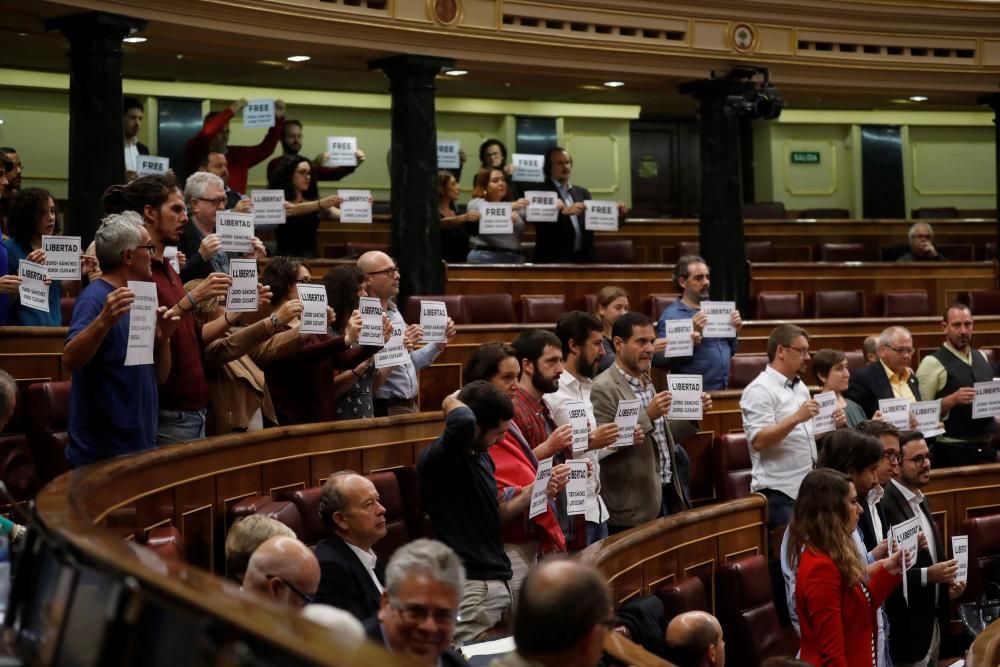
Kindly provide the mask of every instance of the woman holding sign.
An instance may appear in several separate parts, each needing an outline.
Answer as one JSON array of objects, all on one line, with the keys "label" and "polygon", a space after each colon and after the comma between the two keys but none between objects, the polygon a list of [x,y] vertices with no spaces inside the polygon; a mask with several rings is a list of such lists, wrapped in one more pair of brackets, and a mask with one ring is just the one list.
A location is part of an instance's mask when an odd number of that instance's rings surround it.
[{"label": "woman holding sign", "polygon": [[[836,397],[836,408],[834,414],[834,422],[837,428],[845,427],[853,428],[866,419],[866,415],[860,405],[842,396],[849,386],[850,372],[848,368],[846,356],[842,351],[830,349],[824,349],[813,354],[811,368],[821,387],[821,393],[833,391]],[[879,419],[878,413],[874,418]]]},{"label": "woman holding sign", "polygon": [[876,663],[877,612],[880,606],[901,581],[901,550],[867,570],[852,536],[862,512],[853,483],[848,475],[826,468],[820,468],[809,473],[803,480],[796,500],[793,518],[789,526],[789,559],[793,568],[797,568],[795,603],[801,626],[801,659],[812,665],[844,667],[873,667]]},{"label": "woman holding sign", "polygon": [[286,202],[286,223],[275,228],[278,255],[286,255],[312,257],[316,256],[316,235],[321,219],[336,219],[340,216],[337,207],[342,201],[339,197],[331,195],[320,198],[317,183],[312,174],[312,166],[310,161],[299,156],[291,156],[282,159],[268,182],[268,189],[279,189],[284,191]]},{"label": "woman holding sign", "polygon": [[469,212],[479,213],[477,230],[470,240],[470,251],[467,258],[468,263],[507,263],[520,264],[526,262],[521,246],[521,240],[525,226],[524,218],[517,212],[526,209],[528,202],[524,199],[512,200],[512,195],[503,169],[480,169],[476,177],[473,198],[467,206]]},{"label": "woman holding sign", "polygon": [[452,172],[447,170],[438,170],[439,199],[439,214],[441,218],[441,233],[442,259],[448,263],[465,263],[468,254],[470,235],[468,229],[468,223],[476,223],[480,217],[478,211],[468,211],[459,215],[456,203],[461,193],[461,187]]},{"label": "woman holding sign", "polygon": [[[25,261],[40,264],[45,264],[45,253],[42,247],[42,236],[55,234],[56,208],[51,194],[46,190],[38,188],[25,188],[17,193],[10,206],[8,221],[10,237],[4,241],[9,260],[9,272],[16,277],[20,262]],[[62,326],[60,306],[61,294],[61,281],[55,280],[48,285],[48,312],[29,307],[21,302],[16,291],[11,296],[12,301],[6,324],[14,326],[38,326],[55,327]]]}]

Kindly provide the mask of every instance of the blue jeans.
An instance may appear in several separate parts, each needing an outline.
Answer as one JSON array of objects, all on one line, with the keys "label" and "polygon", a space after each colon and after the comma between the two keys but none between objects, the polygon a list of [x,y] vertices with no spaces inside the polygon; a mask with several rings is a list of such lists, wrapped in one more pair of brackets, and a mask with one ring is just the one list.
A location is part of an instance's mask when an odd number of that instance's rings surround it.
[{"label": "blue jeans", "polygon": [[467,263],[484,264],[521,264],[525,263],[525,258],[523,253],[515,251],[487,250],[474,249],[469,252],[467,259]]},{"label": "blue jeans", "polygon": [[163,445],[186,442],[200,439],[205,437],[205,423],[206,409],[188,411],[159,410],[158,415],[157,445]]},{"label": "blue jeans", "polygon": [[591,522],[587,521],[586,524],[587,546],[596,542],[609,536],[607,521],[599,523]]}]

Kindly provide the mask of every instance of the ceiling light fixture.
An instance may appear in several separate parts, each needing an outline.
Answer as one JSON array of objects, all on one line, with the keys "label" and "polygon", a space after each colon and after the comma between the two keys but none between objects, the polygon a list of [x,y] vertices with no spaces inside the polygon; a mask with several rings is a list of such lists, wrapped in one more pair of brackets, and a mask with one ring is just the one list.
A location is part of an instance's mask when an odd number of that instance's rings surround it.
[{"label": "ceiling light fixture", "polygon": [[292,62],[305,62],[311,60],[311,56],[305,55],[295,55],[291,56],[287,56],[286,60]]},{"label": "ceiling light fixture", "polygon": [[132,44],[137,44],[146,42],[147,38],[139,36],[130,36],[123,39],[124,42]]},{"label": "ceiling light fixture", "polygon": [[915,102],[923,102],[928,100],[928,97],[919,95],[913,95],[908,98],[910,101]]},{"label": "ceiling light fixture", "polygon": [[455,77],[467,75],[469,71],[461,69],[452,69],[444,71],[444,74]]},{"label": "ceiling light fixture", "polygon": [[621,81],[607,81],[603,83],[603,86],[611,88],[617,88],[625,86],[625,82]]}]

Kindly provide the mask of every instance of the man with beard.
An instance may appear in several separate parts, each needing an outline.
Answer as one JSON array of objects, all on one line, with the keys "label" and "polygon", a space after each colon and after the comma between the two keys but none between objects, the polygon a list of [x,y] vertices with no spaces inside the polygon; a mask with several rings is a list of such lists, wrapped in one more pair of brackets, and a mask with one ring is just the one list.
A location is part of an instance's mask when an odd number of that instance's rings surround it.
[{"label": "man with beard", "polygon": [[509,397],[485,380],[477,380],[463,387],[456,396],[447,396],[442,405],[446,420],[444,434],[419,454],[416,468],[422,505],[426,509],[437,537],[455,551],[463,561],[468,579],[461,593],[458,624],[455,629],[455,641],[464,642],[475,638],[499,624],[511,608],[512,598],[509,582],[512,576],[511,563],[504,551],[501,533],[501,517],[494,466],[487,450],[504,436],[514,415],[514,409]]},{"label": "man with beard", "polygon": [[917,371],[920,394],[928,400],[941,399],[941,414],[945,427],[945,433],[937,438],[933,447],[936,468],[996,462],[996,451],[990,446],[996,424],[992,417],[973,419],[972,406],[975,395],[973,383],[992,380],[993,372],[983,353],[972,347],[973,319],[968,306],[955,302],[945,311],[942,324],[946,340],[935,353],[924,357]]},{"label": "man with beard", "polygon": [[[661,313],[657,326],[658,338],[666,338],[666,320],[693,320],[693,355],[684,357],[665,357],[658,353],[654,359],[654,365],[674,373],[701,375],[703,379],[703,389],[708,392],[727,389],[731,359],[737,348],[737,338],[703,338],[701,333],[707,323],[707,317],[701,310],[701,302],[709,299],[710,273],[704,259],[697,255],[685,255],[678,259],[674,268],[674,283],[682,293],[682,297],[675,301]],[[739,311],[733,310],[730,321],[738,336],[743,324]]]},{"label": "man with beard", "polygon": [[[622,315],[613,325],[612,338],[616,353],[615,363],[596,378],[591,389],[596,421],[601,424],[614,423],[619,401],[638,399],[642,402],[637,422],[644,436],[642,442],[631,446],[619,448],[602,460],[601,493],[609,512],[608,529],[611,534],[639,525],[655,518],[690,508],[690,503],[681,483],[675,452],[675,439],[682,439],[690,435],[694,422],[680,421],[668,424],[666,417],[672,401],[669,390],[657,393],[649,376],[655,336],[654,320],[645,315],[634,311]],[[711,409],[711,400],[707,393],[702,395],[703,409]]]},{"label": "man with beard", "polygon": [[[281,137],[282,155],[274,158],[268,162],[266,172],[269,181],[283,158],[300,155],[303,144],[303,126],[300,120],[289,119],[285,121]],[[355,150],[357,165],[351,166],[328,167],[323,165],[329,156],[326,152],[317,155],[312,164],[316,180],[337,181],[353,173],[365,159],[365,153],[360,150]]]}]

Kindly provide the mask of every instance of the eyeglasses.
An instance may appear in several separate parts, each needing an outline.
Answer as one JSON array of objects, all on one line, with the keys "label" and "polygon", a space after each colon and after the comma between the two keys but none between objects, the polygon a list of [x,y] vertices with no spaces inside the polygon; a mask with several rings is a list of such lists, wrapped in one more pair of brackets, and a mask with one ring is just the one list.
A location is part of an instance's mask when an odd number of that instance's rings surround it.
[{"label": "eyeglasses", "polygon": [[921,467],[925,463],[932,464],[932,458],[930,454],[924,455],[922,454],[908,459],[904,458],[903,457],[902,461],[908,461],[913,462],[916,466]]},{"label": "eyeglasses", "polygon": [[810,351],[808,347],[802,347],[786,346],[786,350],[787,349],[793,350],[802,356],[806,357],[810,356]]},{"label": "eyeglasses", "polygon": [[901,355],[908,356],[913,354],[914,350],[913,348],[897,348],[887,344],[882,344],[887,348],[896,353]]},{"label": "eyeglasses", "polygon": [[891,462],[892,463],[899,464],[901,460],[901,454],[897,453],[884,452],[883,458]]},{"label": "eyeglasses", "polygon": [[140,249],[144,249],[151,254],[155,253],[156,248],[156,244],[149,244],[145,245],[138,245],[134,248],[137,250]]},{"label": "eyeglasses", "polygon": [[227,201],[225,197],[210,199],[195,197],[193,199],[208,203],[216,207],[224,205]]},{"label": "eyeglasses", "polygon": [[308,595],[286,580],[276,575],[265,575],[268,581],[273,579],[277,579],[280,581],[294,593],[306,604],[313,604],[315,601],[315,595]]},{"label": "eyeglasses", "polygon": [[433,618],[434,622],[439,625],[451,625],[455,623],[457,618],[457,612],[453,609],[429,609],[421,605],[414,604],[403,605],[391,600],[390,605],[395,609],[406,622],[416,624],[422,623],[429,617]]},{"label": "eyeglasses", "polygon": [[309,277],[297,278],[295,283],[302,284],[311,284],[312,280],[311,276]]},{"label": "eyeglasses", "polygon": [[390,277],[394,275],[399,274],[399,270],[398,266],[394,266],[383,270],[370,272],[365,275],[371,276],[378,275],[384,275]]}]

